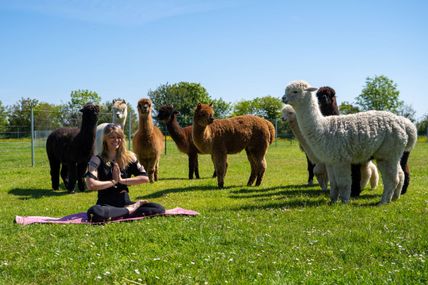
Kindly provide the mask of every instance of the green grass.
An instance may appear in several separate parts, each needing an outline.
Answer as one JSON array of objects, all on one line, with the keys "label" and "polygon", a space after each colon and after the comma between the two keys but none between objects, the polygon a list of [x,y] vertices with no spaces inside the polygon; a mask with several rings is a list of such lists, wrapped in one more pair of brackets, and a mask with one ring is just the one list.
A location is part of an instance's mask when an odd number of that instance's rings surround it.
[{"label": "green grass", "polygon": [[223,191],[216,189],[216,180],[210,178],[213,169],[209,155],[200,156],[200,172],[203,178],[199,180],[187,180],[187,156],[178,152],[173,144],[168,145],[168,154],[161,157],[160,182],[131,187],[131,198],[147,199],[163,204],[166,208],[181,207],[198,211],[200,215],[196,217],[159,217],[128,223],[114,223],[101,226],[38,224],[23,226],[12,223],[16,215],[38,215],[58,217],[87,210],[96,200],[96,192],[68,194],[63,190],[54,192],[50,189],[49,169],[43,145],[36,147],[36,166],[32,168],[29,141],[1,141],[0,146],[0,178],[0,284],[249,284],[426,284],[428,280],[427,256],[428,252],[428,142],[419,142],[410,158],[412,176],[409,191],[397,201],[381,207],[376,206],[382,192],[382,185],[373,191],[365,190],[359,198],[346,205],[340,203],[331,206],[327,195],[322,193],[318,186],[306,187],[306,160],[296,143],[285,141],[276,142],[270,147],[267,158],[268,168],[261,187],[246,187],[250,167],[244,153],[229,156],[229,167]]}]

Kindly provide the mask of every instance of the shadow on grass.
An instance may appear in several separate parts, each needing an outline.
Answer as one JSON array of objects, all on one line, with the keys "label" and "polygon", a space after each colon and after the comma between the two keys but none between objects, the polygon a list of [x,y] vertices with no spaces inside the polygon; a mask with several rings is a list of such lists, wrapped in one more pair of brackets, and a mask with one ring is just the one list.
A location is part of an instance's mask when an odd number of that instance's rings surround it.
[{"label": "shadow on grass", "polygon": [[49,189],[42,189],[20,188],[14,188],[9,191],[8,194],[19,196],[21,200],[34,199],[38,199],[44,197],[62,196],[66,195],[70,195],[70,193],[66,190],[56,190],[56,191]]},{"label": "shadow on grass", "polygon": [[[252,199],[259,204],[249,205],[245,205],[231,209],[236,211],[240,210],[271,209],[303,208],[308,207],[315,207],[328,204],[329,202],[326,202],[325,197],[329,201],[329,192],[323,192],[320,188],[315,185],[311,186],[305,185],[288,185],[284,186],[279,186],[262,189],[242,189],[231,192],[230,198],[235,199]],[[382,195],[379,194],[363,192],[359,197],[351,197],[351,205],[358,207],[370,207],[377,206]],[[352,204],[352,201],[358,202]],[[370,201],[375,199],[378,201]],[[338,205],[342,204],[340,201]],[[361,201],[365,201],[362,204]]]},{"label": "shadow on grass", "polygon": [[137,199],[144,199],[159,198],[172,193],[179,193],[195,191],[223,191],[231,188],[235,188],[238,186],[226,186],[222,189],[218,189],[216,186],[212,185],[206,185],[204,186],[196,186],[184,187],[170,188],[159,191],[149,194],[141,196],[138,196]]},{"label": "shadow on grass", "polygon": [[212,177],[203,177],[190,179],[185,177],[167,177],[165,178],[159,178],[159,181],[163,181],[163,180],[167,181],[172,180],[186,180],[193,181],[191,180],[196,181],[201,180],[212,179]]}]

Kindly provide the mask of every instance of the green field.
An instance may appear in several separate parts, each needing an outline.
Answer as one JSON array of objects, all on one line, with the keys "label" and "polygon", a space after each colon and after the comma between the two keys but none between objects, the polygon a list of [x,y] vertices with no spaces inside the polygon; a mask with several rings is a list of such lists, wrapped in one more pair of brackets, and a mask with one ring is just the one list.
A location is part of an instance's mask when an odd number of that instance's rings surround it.
[{"label": "green field", "polygon": [[397,201],[384,206],[376,206],[382,192],[382,185],[372,191],[366,189],[360,198],[354,199],[347,205],[329,205],[329,196],[321,192],[318,186],[307,187],[306,161],[297,144],[289,141],[276,141],[269,149],[267,158],[268,168],[261,187],[245,187],[249,174],[249,167],[245,153],[229,156],[229,167],[223,190],[217,190],[217,180],[210,178],[213,168],[209,155],[200,156],[200,172],[203,178],[198,180],[187,180],[187,156],[178,152],[173,144],[168,144],[168,153],[161,158],[160,182],[131,187],[131,199],[146,199],[163,204],[167,208],[181,207],[198,211],[201,215],[194,217],[158,217],[127,223],[112,223],[101,226],[38,224],[24,226],[13,223],[15,215],[35,215],[59,217],[87,210],[96,200],[96,192],[68,194],[63,190],[53,192],[50,188],[49,168],[43,146],[36,147],[36,166],[31,168],[31,153],[28,141],[1,141],[0,146],[0,202],[0,284],[428,284],[428,143],[420,141],[410,156],[411,182],[408,192]]}]

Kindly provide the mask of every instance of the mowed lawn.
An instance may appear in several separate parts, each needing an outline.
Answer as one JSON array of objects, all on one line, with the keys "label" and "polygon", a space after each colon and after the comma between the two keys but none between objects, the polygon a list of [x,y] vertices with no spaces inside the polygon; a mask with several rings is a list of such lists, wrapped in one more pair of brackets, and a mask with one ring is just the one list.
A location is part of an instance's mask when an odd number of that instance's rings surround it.
[{"label": "mowed lawn", "polygon": [[347,205],[340,203],[329,205],[328,195],[321,192],[318,185],[307,187],[306,159],[295,142],[277,141],[270,146],[267,157],[268,167],[261,187],[246,187],[250,166],[244,152],[229,156],[229,166],[224,189],[218,191],[216,179],[211,178],[213,169],[210,157],[205,155],[199,157],[201,180],[187,180],[187,156],[178,152],[171,141],[161,160],[159,182],[130,187],[131,199],[146,199],[163,204],[167,208],[181,207],[198,211],[201,215],[194,217],[156,217],[128,223],[111,223],[100,226],[39,224],[25,226],[14,224],[14,215],[34,215],[59,217],[87,210],[96,200],[96,192],[80,192],[68,195],[64,189],[55,192],[51,190],[49,172],[45,151],[42,145],[36,148],[35,167],[31,167],[31,154],[28,141],[0,141],[0,202],[0,284],[428,284],[428,142],[419,142],[410,157],[411,183],[408,192],[397,201],[384,206],[377,206],[382,192],[382,183],[373,191],[366,189],[361,196]]}]

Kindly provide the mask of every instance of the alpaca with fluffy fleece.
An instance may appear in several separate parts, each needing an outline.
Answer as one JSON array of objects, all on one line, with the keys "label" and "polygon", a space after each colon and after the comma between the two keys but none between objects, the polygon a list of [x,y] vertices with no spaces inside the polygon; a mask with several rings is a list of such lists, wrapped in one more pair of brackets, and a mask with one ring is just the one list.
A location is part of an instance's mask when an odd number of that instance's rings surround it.
[{"label": "alpaca with fluffy fleece", "polygon": [[384,204],[399,198],[404,181],[404,174],[400,166],[400,159],[404,151],[410,152],[415,145],[417,136],[416,127],[407,119],[385,111],[371,111],[341,116],[335,116],[323,117],[319,109],[317,100],[312,93],[317,88],[312,88],[306,81],[294,81],[287,86],[283,97],[283,101],[293,106],[296,111],[297,119],[301,132],[317,158],[327,165],[330,182],[330,197],[332,202],[336,202],[339,196],[345,203],[349,201],[351,190],[351,164],[359,164],[369,161],[372,157],[376,160],[383,179],[384,189],[380,204]]},{"label": "alpaca with fluffy fleece", "polygon": [[211,105],[199,103],[196,108],[194,115],[193,126],[193,140],[200,153],[211,154],[217,176],[218,188],[224,188],[224,179],[227,168],[227,155],[238,153],[244,149],[251,166],[251,173],[247,185],[250,186],[255,182],[255,187],[261,184],[267,165],[265,157],[268,147],[273,142],[275,135],[275,129],[271,122],[262,118],[252,115],[244,115],[226,119],[218,119],[214,120],[214,111]]},{"label": "alpaca with fluffy fleece", "polygon": [[82,114],[82,122],[80,128],[60,128],[53,131],[48,137],[46,143],[46,149],[50,167],[51,184],[53,190],[59,190],[59,177],[60,175],[68,192],[73,192],[77,181],[79,190],[84,192],[84,181],[83,176],[85,172],[88,162],[93,154],[95,136],[96,124],[98,119],[99,107],[88,102],[80,111]]},{"label": "alpaca with fluffy fleece", "polygon": [[[123,130],[124,128],[127,117],[127,105],[125,100],[121,99],[114,99],[112,102],[112,123],[120,125]],[[96,131],[96,135],[95,154],[99,154],[102,150],[102,140],[105,127],[110,124],[108,123],[103,123],[98,125]]]},{"label": "alpaca with fluffy fleece", "polygon": [[133,150],[136,154],[139,161],[147,171],[149,179],[151,183],[158,180],[159,161],[164,148],[164,136],[158,127],[154,126],[152,115],[152,104],[151,100],[147,98],[139,99],[137,107],[139,116],[139,125],[133,139]]}]

